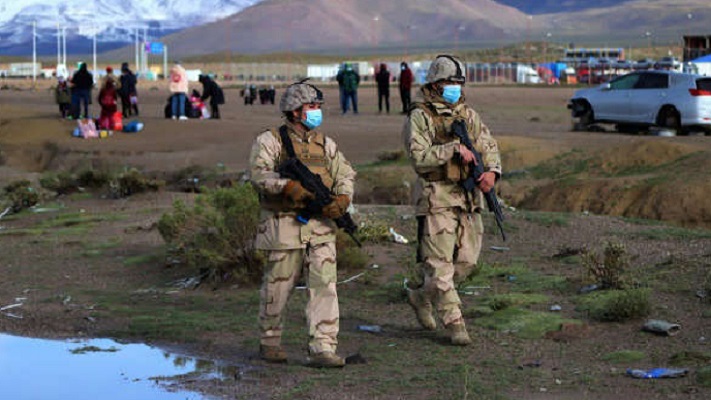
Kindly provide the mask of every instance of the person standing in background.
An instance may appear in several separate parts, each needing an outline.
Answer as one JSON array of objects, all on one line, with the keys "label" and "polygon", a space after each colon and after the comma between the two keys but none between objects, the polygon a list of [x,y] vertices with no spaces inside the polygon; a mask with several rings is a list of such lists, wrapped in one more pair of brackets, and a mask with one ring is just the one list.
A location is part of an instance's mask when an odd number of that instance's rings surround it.
[{"label": "person standing in background", "polygon": [[[74,119],[85,118],[89,118],[88,106],[91,100],[91,91],[94,85],[93,77],[91,73],[88,73],[87,64],[82,62],[78,71],[73,74],[71,81],[72,107],[72,116]],[[82,102],[84,106],[84,113],[80,114]]]},{"label": "person standing in background", "polygon": [[139,115],[137,97],[137,80],[136,76],[129,68],[128,63],[124,62],[121,67],[120,86],[119,90],[122,106],[122,113],[124,118],[128,117],[132,114],[137,116]]},{"label": "person standing in background", "polygon": [[188,90],[188,83],[186,71],[181,65],[179,61],[176,61],[170,72],[170,92],[172,93],[171,102],[172,119],[186,120],[188,119],[185,113],[185,106]]},{"label": "person standing in background", "polygon": [[66,118],[69,116],[71,105],[71,93],[66,81],[64,77],[60,76],[58,79],[58,83],[55,89],[55,98],[57,105],[58,103],[60,113],[62,118]]},{"label": "person standing in background", "polygon": [[375,79],[377,83],[378,93],[378,107],[379,113],[382,113],[383,106],[383,100],[385,103],[386,111],[389,115],[390,109],[389,97],[390,93],[389,89],[390,81],[390,73],[387,69],[386,64],[382,63],[378,72],[375,76]]},{"label": "person standing in background", "polygon": [[402,114],[407,114],[410,107],[411,101],[411,92],[412,84],[414,79],[413,74],[406,62],[402,62],[400,69],[399,87],[401,100],[402,104]]},{"label": "person standing in background", "polygon": [[342,75],[344,99],[342,107],[343,114],[346,114],[350,107],[350,101],[353,105],[353,113],[358,115],[358,101],[357,92],[360,81],[360,77],[349,62],[344,65],[344,70]]}]

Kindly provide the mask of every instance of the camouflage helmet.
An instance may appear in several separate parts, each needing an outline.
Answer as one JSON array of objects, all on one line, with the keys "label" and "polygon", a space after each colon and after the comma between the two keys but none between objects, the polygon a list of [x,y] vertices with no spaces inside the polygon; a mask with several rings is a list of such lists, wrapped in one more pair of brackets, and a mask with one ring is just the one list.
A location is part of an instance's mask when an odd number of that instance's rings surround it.
[{"label": "camouflage helmet", "polygon": [[464,63],[456,57],[449,55],[438,55],[434,61],[430,65],[426,78],[426,83],[434,83],[443,80],[449,80],[461,83],[465,83],[465,71],[466,71]]},{"label": "camouflage helmet", "polygon": [[305,104],[315,103],[322,104],[324,101],[322,92],[312,84],[305,83],[308,79],[289,85],[282,96],[279,106],[280,112],[287,112],[297,110]]}]

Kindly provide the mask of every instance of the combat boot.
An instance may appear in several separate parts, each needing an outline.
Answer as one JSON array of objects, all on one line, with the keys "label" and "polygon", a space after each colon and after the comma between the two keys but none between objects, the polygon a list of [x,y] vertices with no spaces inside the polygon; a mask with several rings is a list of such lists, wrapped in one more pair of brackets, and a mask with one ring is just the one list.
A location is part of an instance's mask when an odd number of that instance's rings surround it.
[{"label": "combat boot", "polygon": [[466,346],[472,343],[472,341],[467,331],[464,323],[454,323],[447,326],[448,331],[449,331],[452,344],[456,346]]},{"label": "combat boot", "polygon": [[433,331],[436,330],[436,322],[432,314],[433,308],[431,302],[425,298],[422,292],[418,290],[408,290],[407,293],[408,302],[415,312],[417,320],[424,329]]},{"label": "combat boot", "polygon": [[341,368],[345,366],[345,359],[337,355],[333,352],[326,351],[319,353],[310,355],[307,359],[306,365],[310,367],[321,368]]},{"label": "combat boot", "polygon": [[260,345],[260,358],[265,361],[272,363],[285,363],[287,360],[287,356],[285,352],[281,346],[274,346]]}]

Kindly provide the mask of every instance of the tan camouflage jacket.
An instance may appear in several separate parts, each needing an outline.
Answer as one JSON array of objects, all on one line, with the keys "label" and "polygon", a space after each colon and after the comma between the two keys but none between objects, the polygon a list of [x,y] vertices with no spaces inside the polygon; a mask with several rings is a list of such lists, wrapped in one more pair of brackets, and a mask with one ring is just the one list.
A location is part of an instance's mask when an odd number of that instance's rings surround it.
[{"label": "tan camouflage jacket", "polygon": [[[296,212],[292,211],[276,212],[270,210],[263,206],[255,245],[257,249],[266,250],[279,250],[305,248],[307,243],[318,244],[335,240],[335,223],[329,219],[319,218],[313,218],[305,225],[296,220]],[[281,161],[282,147],[277,129],[263,132],[256,139],[251,150],[250,159],[250,180],[260,194],[275,195],[281,195],[282,191],[288,180],[281,178],[276,170]],[[352,199],[354,188],[355,171],[339,150],[336,144],[332,139],[325,137],[325,154],[328,161],[328,172],[333,181],[332,193],[336,195],[343,194],[347,195]],[[309,142],[316,136],[316,132],[312,131],[303,136],[296,132],[290,123],[286,122],[287,127],[294,146],[305,141]]]},{"label": "tan camouflage jacket", "polygon": [[[403,127],[403,137],[408,154],[419,177],[414,189],[414,197],[417,215],[423,215],[435,212],[439,209],[456,207],[466,210],[475,210],[483,204],[482,194],[478,189],[468,205],[464,190],[455,182],[445,180],[429,181],[422,178],[428,174],[441,169],[458,153],[459,140],[452,136],[450,143],[434,144],[436,133],[436,121],[424,110],[415,107],[410,114]],[[447,131],[449,130],[453,119],[462,118],[466,120],[471,141],[482,156],[485,166],[485,170],[494,172],[500,177],[502,170],[498,144],[478,114],[461,99],[453,108],[445,104],[443,100],[423,87],[420,97],[417,101],[429,103],[437,114],[444,117],[444,124]]]}]

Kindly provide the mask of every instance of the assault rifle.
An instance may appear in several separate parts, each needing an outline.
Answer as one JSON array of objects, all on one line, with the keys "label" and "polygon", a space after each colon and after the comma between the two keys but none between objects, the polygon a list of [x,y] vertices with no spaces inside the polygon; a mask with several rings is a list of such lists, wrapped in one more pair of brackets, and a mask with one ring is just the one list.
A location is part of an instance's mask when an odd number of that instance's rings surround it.
[{"label": "assault rifle", "polygon": [[[293,155],[293,145],[284,128],[279,130],[282,138],[282,144],[286,146],[287,152],[290,156],[278,166],[277,171],[282,178],[286,178],[298,181],[305,189],[314,194],[314,199],[307,202],[306,207],[300,210],[296,219],[305,224],[314,216],[321,215],[323,207],[334,201],[330,191],[324,184],[319,175],[313,173],[303,162]],[[337,226],[342,229],[352,238],[359,247],[363,246],[355,236],[357,230],[357,226],[348,212],[338,218],[333,219]]]},{"label": "assault rifle", "polygon": [[[460,139],[461,143],[474,154],[476,162],[469,163],[469,175],[460,183],[467,193],[473,194],[475,189],[478,185],[478,181],[485,171],[483,161],[480,153],[474,148],[468,135],[466,125],[463,120],[456,120],[452,125],[452,131],[455,136]],[[506,236],[503,227],[504,216],[498,201],[494,187],[487,193],[483,193],[489,210],[494,213],[495,217],[496,223],[501,233],[503,241],[506,241]]]}]

